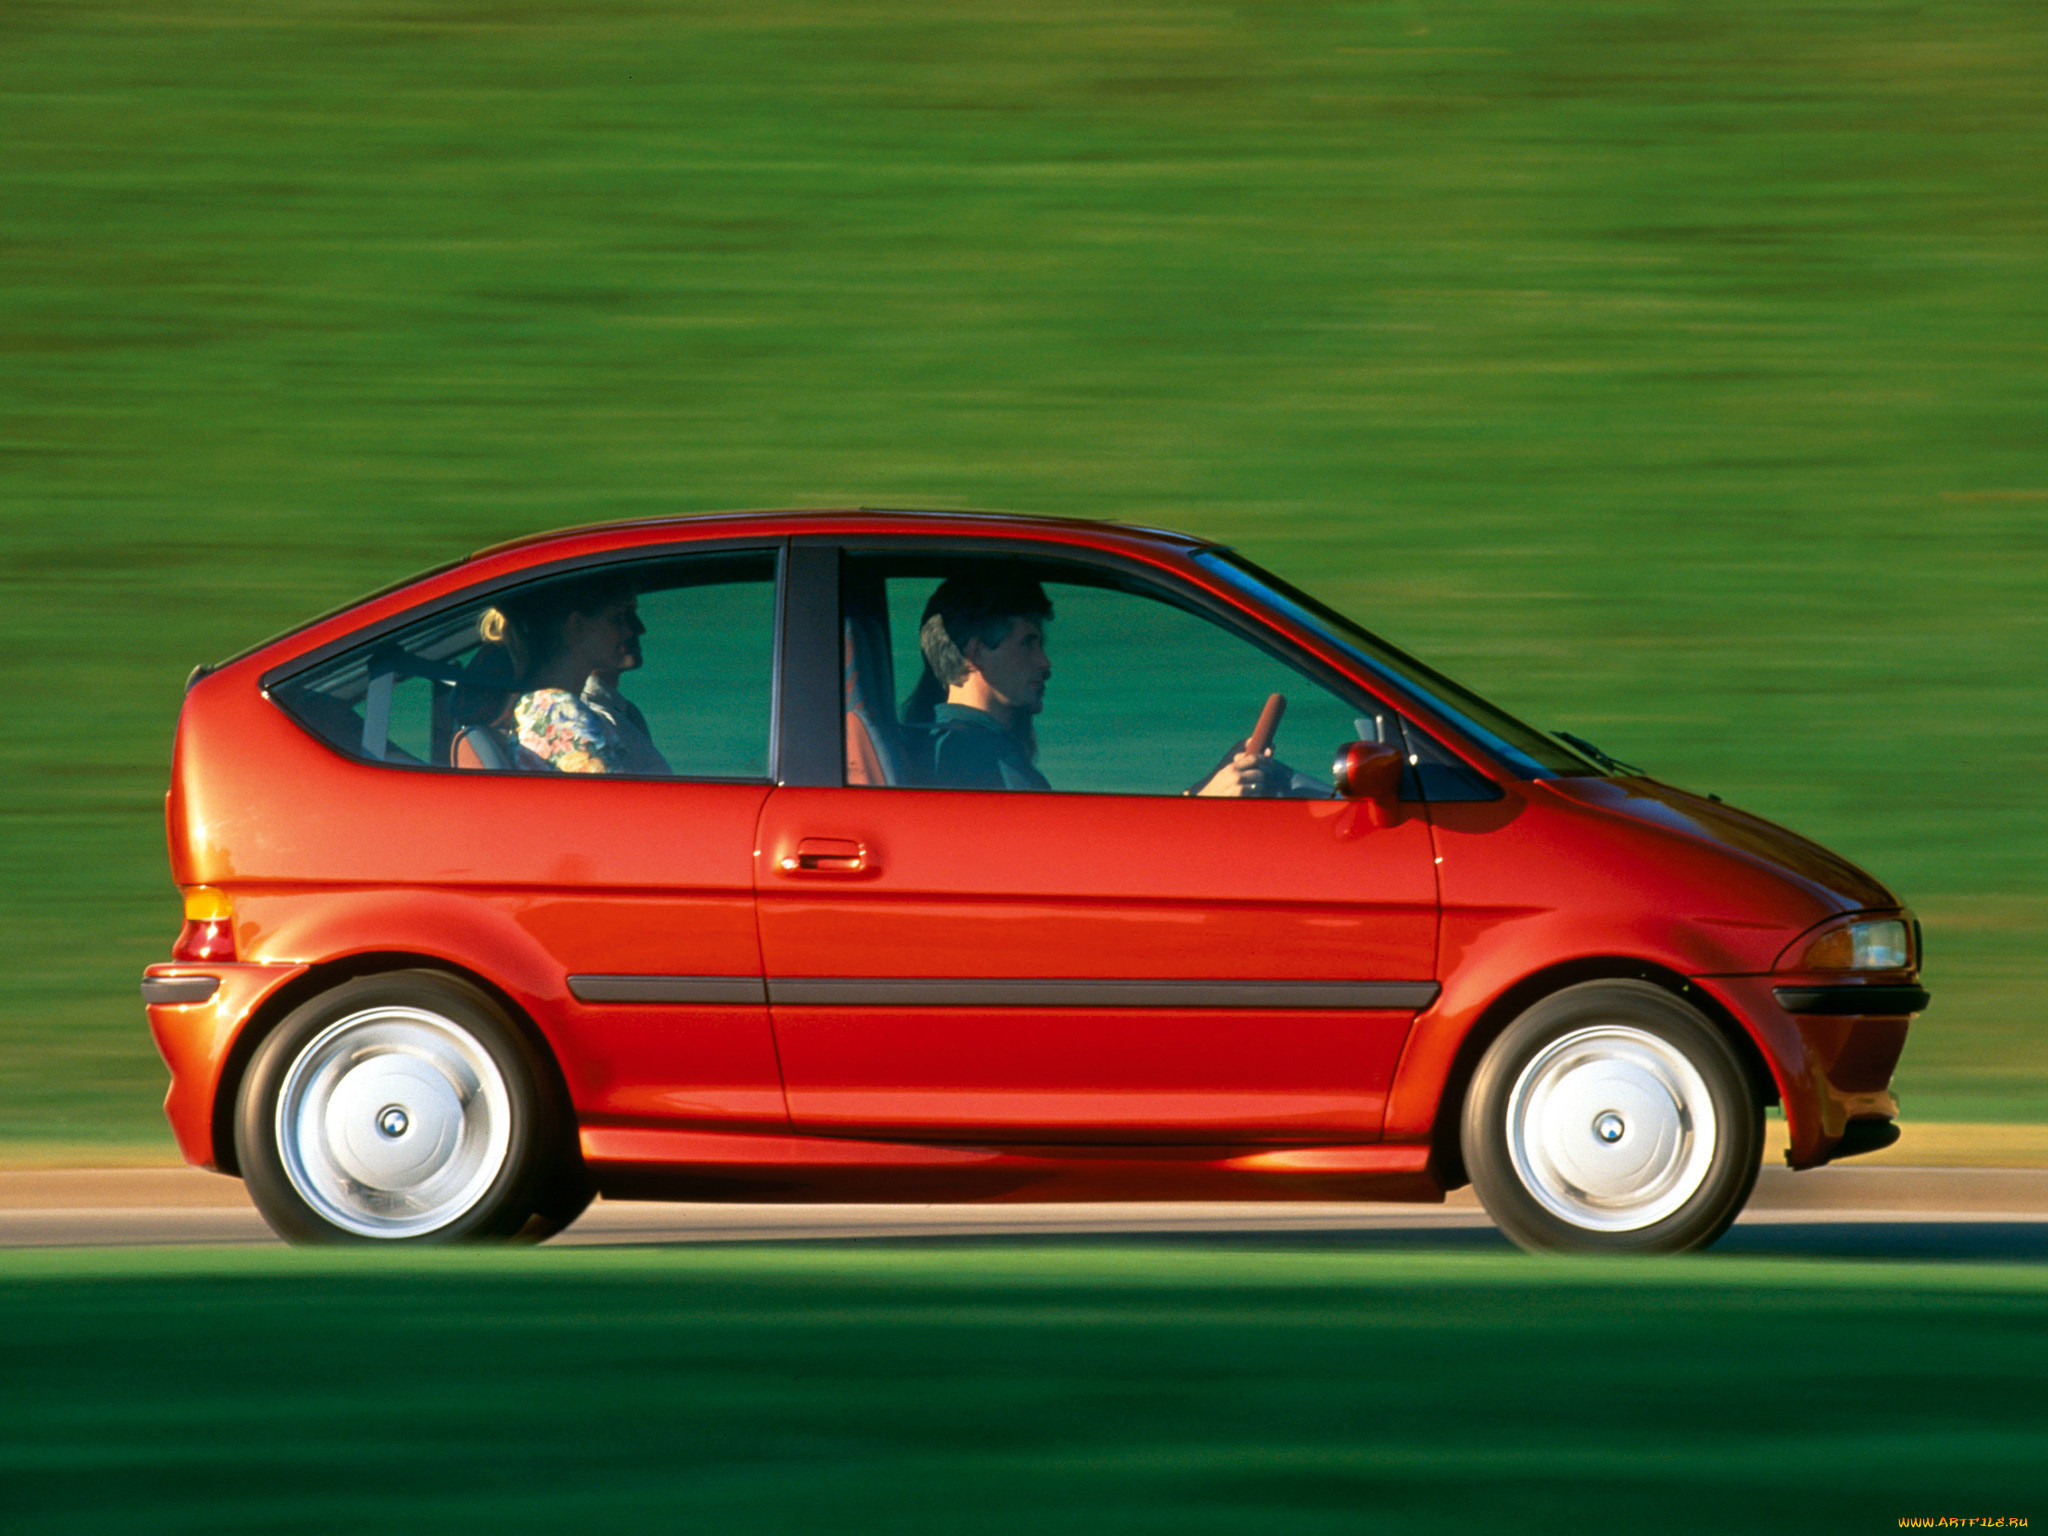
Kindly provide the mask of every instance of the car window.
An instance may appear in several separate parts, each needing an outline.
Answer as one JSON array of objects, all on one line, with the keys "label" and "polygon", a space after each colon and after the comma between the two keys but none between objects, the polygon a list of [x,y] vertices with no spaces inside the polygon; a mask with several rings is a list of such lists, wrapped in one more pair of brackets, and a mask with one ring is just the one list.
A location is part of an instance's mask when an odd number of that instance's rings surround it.
[{"label": "car window", "polygon": [[324,661],[273,689],[273,696],[301,722],[341,750],[385,762],[469,771],[588,772],[643,777],[766,778],[768,771],[774,646],[775,554],[763,549],[622,562],[505,588],[422,618]]},{"label": "car window", "polygon": [[[1175,601],[1167,589],[1084,565],[1061,562],[855,554],[847,559],[842,608],[846,625],[849,783],[941,787],[1030,787],[1062,792],[1178,796],[1202,787],[1251,732],[1269,695],[1281,693],[1287,706],[1274,746],[1280,770],[1268,781],[1271,791],[1299,797],[1328,796],[1336,748],[1361,737],[1399,743],[1398,723],[1371,702],[1344,697],[1236,631]],[[944,702],[950,693],[929,670],[919,634],[945,582],[976,582],[985,576],[1000,591],[1033,582],[1052,609],[1041,630],[1049,670],[1037,712],[1013,711],[1011,743],[996,742],[997,768],[985,782],[963,783],[949,775],[945,756],[955,733],[990,727]],[[963,755],[978,765],[987,755],[974,738]]]}]

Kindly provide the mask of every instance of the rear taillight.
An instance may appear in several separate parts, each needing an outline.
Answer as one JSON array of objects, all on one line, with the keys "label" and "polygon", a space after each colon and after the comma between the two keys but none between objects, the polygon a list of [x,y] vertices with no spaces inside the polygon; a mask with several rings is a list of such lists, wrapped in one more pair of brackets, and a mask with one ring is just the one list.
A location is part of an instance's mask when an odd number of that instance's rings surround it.
[{"label": "rear taillight", "polygon": [[233,962],[236,958],[232,921],[232,904],[228,896],[218,889],[201,886],[187,890],[184,897],[184,924],[171,952],[172,960],[182,962]]}]

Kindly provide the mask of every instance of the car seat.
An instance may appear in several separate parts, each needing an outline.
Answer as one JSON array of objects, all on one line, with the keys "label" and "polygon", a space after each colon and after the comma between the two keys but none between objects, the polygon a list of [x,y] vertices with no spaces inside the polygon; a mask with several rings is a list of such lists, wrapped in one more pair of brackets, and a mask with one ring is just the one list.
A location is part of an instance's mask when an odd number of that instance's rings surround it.
[{"label": "car seat", "polygon": [[486,726],[466,726],[456,732],[450,744],[449,759],[451,766],[459,769],[498,771],[551,771],[551,765],[505,733]]},{"label": "car seat", "polygon": [[893,667],[882,622],[873,616],[848,616],[844,626],[845,782],[857,786],[901,785],[909,782],[893,708]]},{"label": "car seat", "polygon": [[450,750],[450,765],[464,769],[506,771],[514,766],[506,744],[496,732],[484,727],[469,726],[458,729],[452,740]]}]

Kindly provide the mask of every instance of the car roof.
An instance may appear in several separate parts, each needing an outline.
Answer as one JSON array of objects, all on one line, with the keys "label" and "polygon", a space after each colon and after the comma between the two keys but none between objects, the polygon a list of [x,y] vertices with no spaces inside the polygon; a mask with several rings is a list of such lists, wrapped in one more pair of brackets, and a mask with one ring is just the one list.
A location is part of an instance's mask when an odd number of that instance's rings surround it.
[{"label": "car roof", "polygon": [[671,530],[683,536],[716,536],[726,524],[735,532],[781,536],[881,534],[901,532],[1014,535],[1044,534],[1071,541],[1092,535],[1109,535],[1119,543],[1134,539],[1182,551],[1205,547],[1214,542],[1160,527],[1105,520],[974,509],[922,509],[866,506],[842,509],[793,509],[712,512],[599,522],[528,535],[489,546],[469,557],[477,559],[566,539],[581,539],[618,533],[657,534]]},{"label": "car roof", "polygon": [[674,539],[713,541],[730,538],[767,538],[949,535],[957,537],[1047,539],[1067,544],[1146,555],[1179,555],[1214,546],[1214,542],[1172,530],[1099,520],[991,511],[859,507],[855,508],[727,511],[617,520],[549,530],[490,545],[467,556],[420,571],[312,617],[212,665],[195,668],[188,683],[296,640],[301,648],[318,649],[361,620],[378,618],[402,598],[406,602],[545,561],[551,551],[579,559]]}]

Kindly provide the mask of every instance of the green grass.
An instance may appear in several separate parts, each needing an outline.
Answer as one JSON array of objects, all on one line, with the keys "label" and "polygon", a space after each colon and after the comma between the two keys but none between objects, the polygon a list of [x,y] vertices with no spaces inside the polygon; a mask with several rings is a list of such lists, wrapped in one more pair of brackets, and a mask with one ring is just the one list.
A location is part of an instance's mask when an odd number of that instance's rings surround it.
[{"label": "green grass", "polygon": [[1890,1530],[1900,1514],[2038,1515],[2048,1279],[2040,1270],[1702,1259],[1625,1265],[1469,1257],[1136,1250],[733,1250],[384,1256],[171,1251],[0,1257],[0,1459],[13,1531],[357,1532],[364,1529],[1043,1532],[1581,1531],[1650,1520],[1663,1532]]},{"label": "green grass", "polygon": [[594,518],[725,506],[865,502],[1007,506],[1165,522],[1229,540],[1524,714],[1820,837],[1889,879],[1928,919],[1936,995],[1899,1077],[1909,1115],[2048,1119],[2048,1046],[2038,973],[2048,929],[2042,574],[2048,554],[2048,92],[2048,12],[2023,0],[1924,7],[1842,0],[1295,3],[601,0],[6,0],[0,18],[0,645],[15,711],[0,753],[0,922],[11,956],[0,1021],[0,1140],[157,1138],[160,1079],[131,988],[176,925],[156,810],[184,672],[368,587],[507,535]]}]

